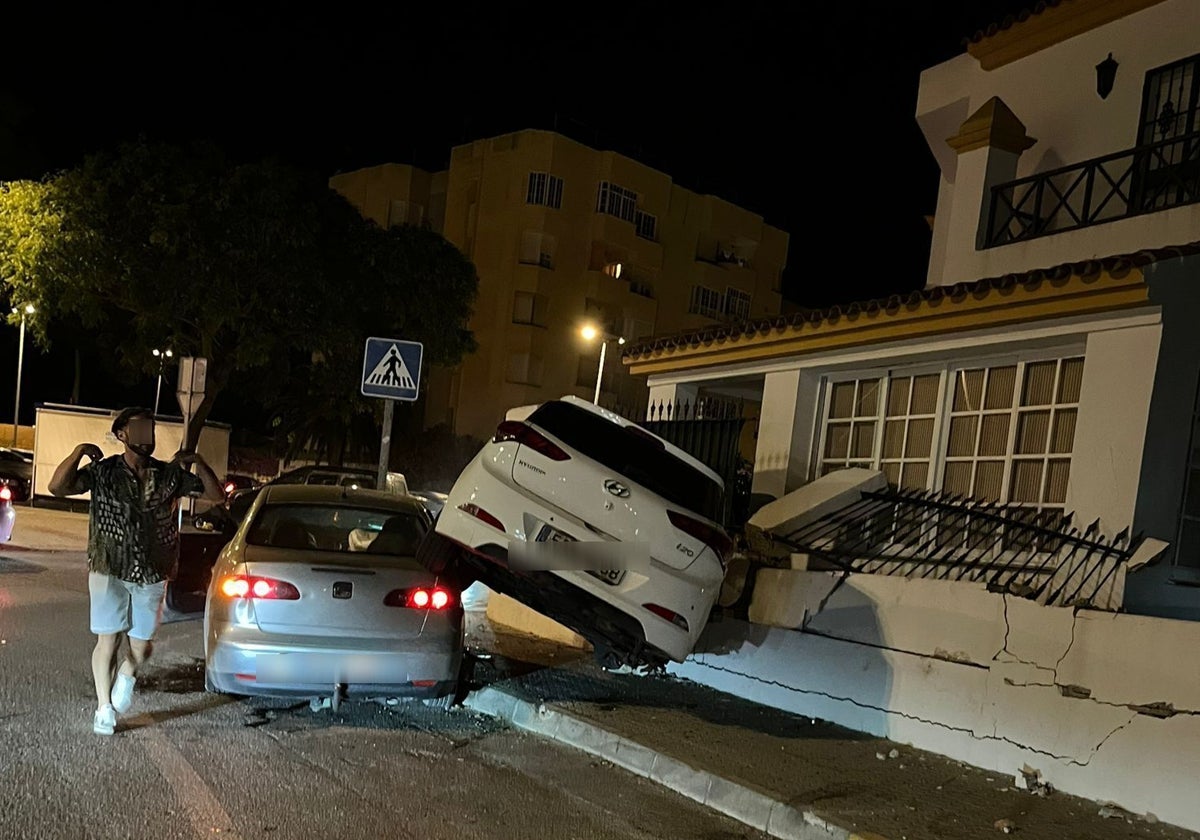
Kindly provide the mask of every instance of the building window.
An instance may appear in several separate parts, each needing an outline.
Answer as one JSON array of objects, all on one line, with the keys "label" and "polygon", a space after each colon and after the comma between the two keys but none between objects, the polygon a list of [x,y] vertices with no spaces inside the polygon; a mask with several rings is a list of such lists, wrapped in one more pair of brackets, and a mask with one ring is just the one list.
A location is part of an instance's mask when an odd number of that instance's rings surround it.
[{"label": "building window", "polygon": [[546,310],[548,301],[545,296],[523,291],[516,291],[514,295],[512,322],[518,324],[537,326],[546,327]]},{"label": "building window", "polygon": [[544,172],[530,172],[528,177],[527,194],[527,204],[541,205],[556,209],[561,208],[563,184],[563,179]]},{"label": "building window", "polygon": [[942,371],[918,373],[892,372],[887,375],[827,382],[824,395],[825,415],[819,442],[818,476],[850,466],[881,470],[894,487],[937,490],[976,499],[1029,508],[1032,513],[1065,508],[1084,360],[1080,356],[977,368],[948,368]]},{"label": "building window", "polygon": [[522,236],[521,249],[519,260],[521,264],[537,266],[548,269],[552,269],[554,265],[554,256],[556,241],[554,237],[540,231],[525,231]]},{"label": "building window", "polygon": [[736,321],[744,321],[750,318],[751,295],[743,291],[730,287],[728,287],[725,298],[725,315]]},{"label": "building window", "polygon": [[1193,568],[1200,567],[1200,399],[1198,399],[1193,418],[1192,436],[1180,526],[1176,545],[1175,564]]},{"label": "building window", "polygon": [[702,315],[714,319],[722,318],[721,307],[721,296],[718,291],[701,285],[696,285],[692,287],[689,309],[689,313]]},{"label": "building window", "polygon": [[536,386],[541,386],[544,365],[541,359],[528,353],[514,353],[509,356],[506,375],[507,382],[518,384]]},{"label": "building window", "polygon": [[597,204],[597,212],[614,216],[625,221],[634,222],[638,195],[634,192],[607,181],[602,181],[599,185]]},{"label": "building window", "polygon": [[[1167,140],[1200,130],[1200,54],[1147,73],[1144,89],[1139,139],[1141,145]],[[1151,166],[1179,163],[1179,160],[1161,161],[1149,160]],[[1164,148],[1175,152],[1176,147],[1172,145]]]},{"label": "building window", "polygon": [[654,323],[651,321],[646,321],[634,318],[625,318],[625,327],[623,333],[623,337],[629,342],[652,337],[654,330]]},{"label": "building window", "polygon": [[653,215],[636,209],[634,215],[635,232],[638,237],[652,241],[657,241],[657,217]]}]

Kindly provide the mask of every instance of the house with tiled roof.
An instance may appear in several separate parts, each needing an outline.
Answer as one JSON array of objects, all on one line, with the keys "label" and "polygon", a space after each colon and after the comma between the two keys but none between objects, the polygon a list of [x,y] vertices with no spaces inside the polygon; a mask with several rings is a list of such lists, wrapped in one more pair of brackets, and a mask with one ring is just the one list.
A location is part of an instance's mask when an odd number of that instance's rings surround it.
[{"label": "house with tiled roof", "polygon": [[[1068,513],[1102,533],[1146,535],[1171,544],[1159,562],[1130,576],[1123,601],[1126,611],[1200,619],[1200,112],[1200,4],[1192,0],[1065,0],[1043,3],[965,39],[963,53],[922,73],[915,117],[939,169],[939,188],[925,289],[913,294],[698,329],[628,344],[622,358],[630,373],[646,378],[651,406],[738,399],[754,405],[753,492],[758,503],[776,499],[834,471],[858,466],[882,472],[894,488],[934,492],[1024,509],[1032,515]],[[882,254],[872,270],[894,272]]]},{"label": "house with tiled roof", "polygon": [[[649,425],[687,445],[727,422],[727,406],[744,403],[756,434],[733,440],[753,462],[752,513],[743,533],[751,550],[732,557],[717,613],[685,662],[668,666],[677,676],[814,719],[822,719],[983,767],[1013,799],[1056,789],[1200,832],[1194,780],[1200,767],[1200,672],[1187,666],[1200,642],[1200,4],[1196,0],[1062,0],[1042,3],[965,39],[962,54],[922,73],[915,116],[940,173],[925,288],[910,294],[696,328],[626,344],[622,362],[649,385]],[[867,230],[861,258],[828,260],[822,271],[897,273],[885,253],[872,253]]]}]

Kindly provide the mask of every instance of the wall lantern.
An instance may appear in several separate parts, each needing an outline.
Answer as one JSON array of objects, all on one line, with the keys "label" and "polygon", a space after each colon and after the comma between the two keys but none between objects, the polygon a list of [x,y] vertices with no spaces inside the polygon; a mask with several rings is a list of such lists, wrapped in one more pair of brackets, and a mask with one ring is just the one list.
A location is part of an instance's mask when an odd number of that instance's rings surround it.
[{"label": "wall lantern", "polygon": [[1097,83],[1097,92],[1102,99],[1106,99],[1113,89],[1118,63],[1114,60],[1111,51],[1105,60],[1096,65]]}]

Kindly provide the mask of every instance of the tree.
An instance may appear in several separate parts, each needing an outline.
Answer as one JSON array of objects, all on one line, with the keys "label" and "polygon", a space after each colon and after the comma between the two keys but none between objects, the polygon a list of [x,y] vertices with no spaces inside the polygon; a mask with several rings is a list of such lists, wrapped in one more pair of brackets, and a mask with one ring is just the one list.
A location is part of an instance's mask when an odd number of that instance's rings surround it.
[{"label": "tree", "polygon": [[[145,376],[157,371],[150,350],[168,343],[179,354],[208,358],[207,393],[187,431],[186,445],[193,448],[216,400],[236,378],[244,385],[258,385],[265,399],[284,401],[297,395],[281,393],[279,384],[303,381],[293,359],[325,359],[335,376],[346,374],[344,361],[361,352],[363,328],[403,329],[406,337],[425,342],[432,363],[452,364],[473,346],[464,326],[477,288],[473,265],[433,232],[380,231],[319,178],[273,161],[233,164],[215,147],[137,143],[88,157],[80,166],[36,182],[8,183],[0,193],[0,276],[12,299],[35,303],[39,311],[31,326],[36,341],[48,347],[51,323],[73,319],[111,342],[116,366]],[[307,381],[323,394],[332,392],[334,383],[315,374]]]}]

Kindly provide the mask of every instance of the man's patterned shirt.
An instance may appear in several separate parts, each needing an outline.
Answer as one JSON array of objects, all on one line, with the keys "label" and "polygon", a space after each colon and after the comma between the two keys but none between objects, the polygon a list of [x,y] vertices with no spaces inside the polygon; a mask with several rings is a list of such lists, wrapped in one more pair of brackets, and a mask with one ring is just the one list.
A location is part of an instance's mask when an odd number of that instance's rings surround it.
[{"label": "man's patterned shirt", "polygon": [[147,584],[169,579],[173,576],[178,559],[179,537],[176,519],[176,502],[181,496],[202,494],[203,485],[199,478],[178,464],[149,459],[144,484],[120,454],[91,464],[78,470],[80,490],[91,494],[88,551],[89,571],[113,576],[125,581]]}]

